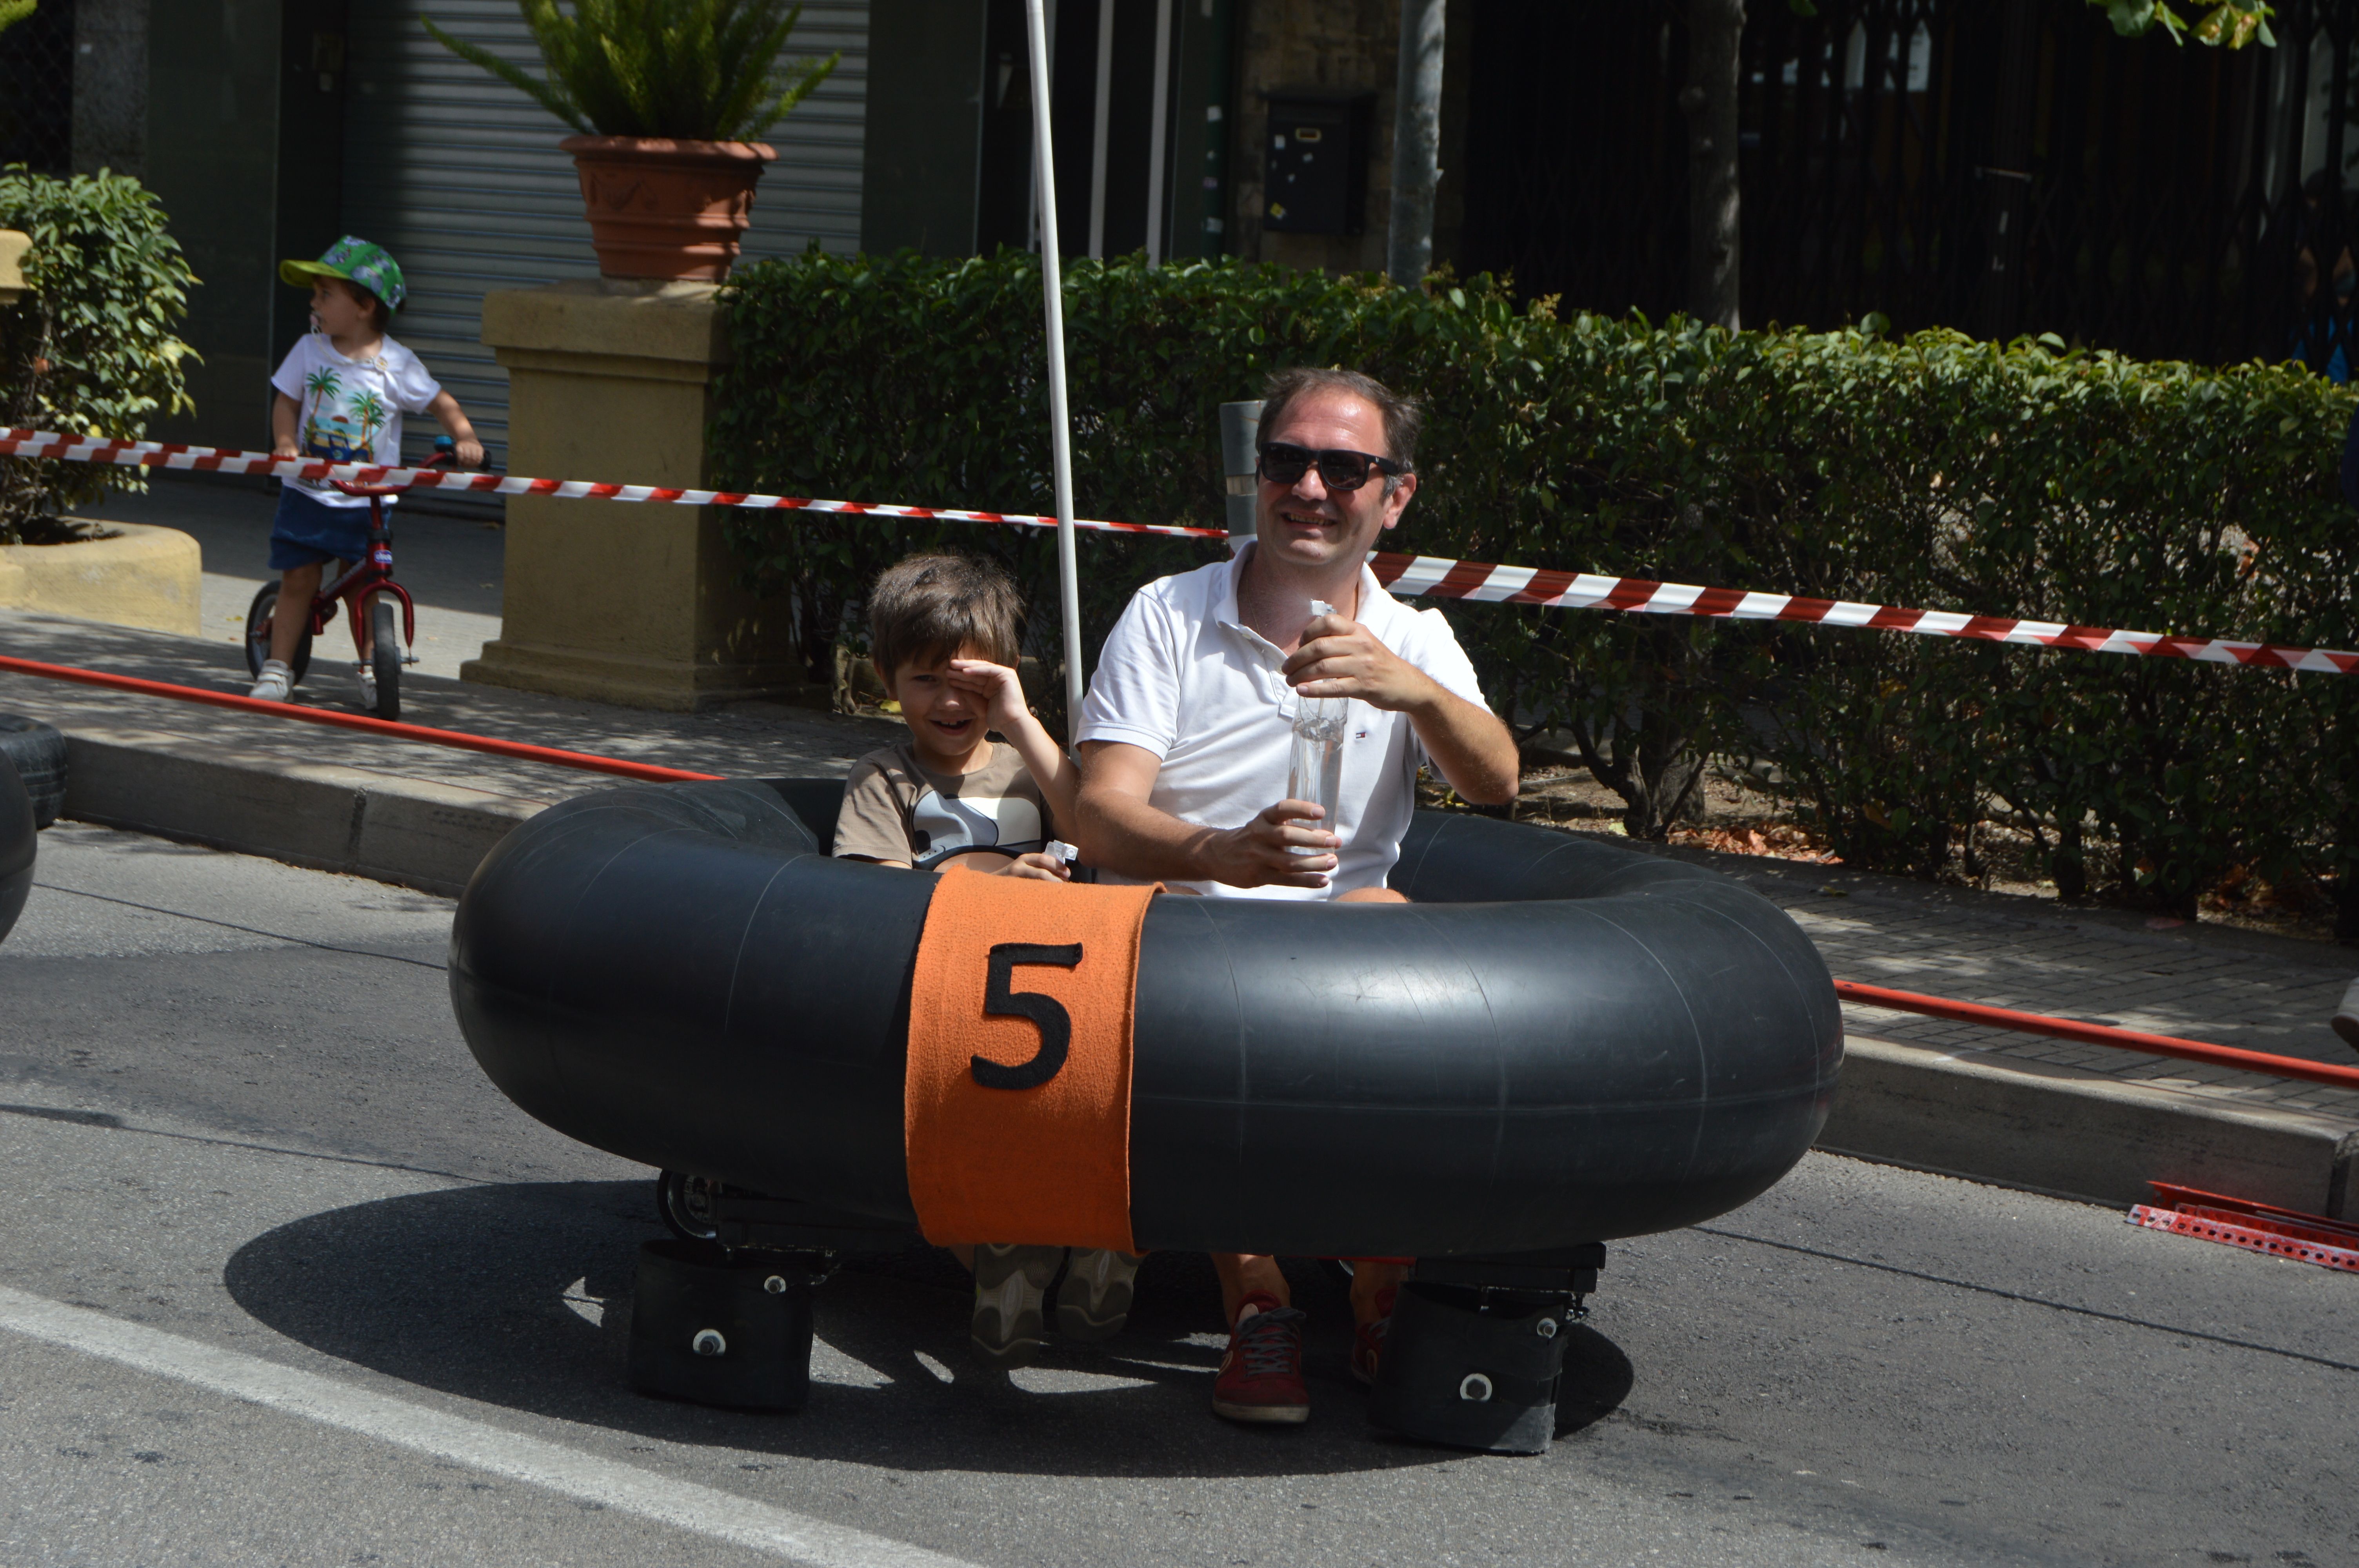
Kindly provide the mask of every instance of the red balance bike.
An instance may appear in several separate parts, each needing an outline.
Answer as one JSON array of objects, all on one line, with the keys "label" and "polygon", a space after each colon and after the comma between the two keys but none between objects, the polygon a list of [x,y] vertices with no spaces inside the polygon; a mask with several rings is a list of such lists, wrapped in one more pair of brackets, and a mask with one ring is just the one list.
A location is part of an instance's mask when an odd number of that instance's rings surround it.
[{"label": "red balance bike", "polygon": [[[351,628],[356,653],[365,649],[376,692],[375,716],[391,721],[399,719],[399,682],[402,666],[419,662],[408,651],[415,642],[415,607],[408,590],[394,579],[391,544],[382,498],[401,493],[401,488],[332,480],[338,490],[368,499],[370,517],[364,557],[320,588],[310,608],[310,622],[289,662],[294,682],[299,684],[307,672],[313,637],[324,632],[344,601],[355,606]],[[250,673],[257,679],[269,654],[281,583],[266,582],[253,599],[246,620],[245,652]],[[434,456],[424,466],[442,466],[454,460],[453,442],[447,437],[437,439]],[[398,636],[394,600],[399,600]]]}]

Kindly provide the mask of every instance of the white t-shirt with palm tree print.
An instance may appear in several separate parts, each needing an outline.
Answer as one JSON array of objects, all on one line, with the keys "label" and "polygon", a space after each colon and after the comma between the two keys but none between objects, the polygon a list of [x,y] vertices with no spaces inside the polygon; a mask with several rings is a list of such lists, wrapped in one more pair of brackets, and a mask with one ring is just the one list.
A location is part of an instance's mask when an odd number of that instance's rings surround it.
[{"label": "white t-shirt with palm tree print", "polygon": [[[398,464],[403,415],[422,413],[441,390],[415,354],[387,336],[373,359],[354,361],[339,352],[325,334],[315,330],[298,341],[271,380],[275,389],[300,404],[297,442],[305,458],[341,463]],[[345,493],[325,481],[289,481],[315,501],[332,506],[365,506],[368,499]]]}]

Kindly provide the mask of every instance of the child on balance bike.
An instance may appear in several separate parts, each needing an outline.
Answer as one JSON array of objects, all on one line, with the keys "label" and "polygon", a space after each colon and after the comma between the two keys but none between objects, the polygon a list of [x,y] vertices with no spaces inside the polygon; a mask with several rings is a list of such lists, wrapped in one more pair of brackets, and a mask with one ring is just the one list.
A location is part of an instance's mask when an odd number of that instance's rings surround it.
[{"label": "child on balance bike", "polygon": [[[461,468],[481,467],[484,450],[457,401],[432,379],[416,355],[388,335],[390,318],[407,295],[402,272],[390,255],[373,243],[346,235],[315,261],[288,260],[280,265],[282,281],[310,289],[313,330],[294,345],[273,377],[273,457],[398,466],[403,415],[429,413],[453,439]],[[367,549],[368,497],[344,493],[328,481],[287,480],[273,524],[269,566],[283,574],[267,656],[249,694],[255,699],[287,702],[295,682],[294,662],[326,562],[357,562]],[[356,649],[362,708],[373,713],[377,708],[367,604],[348,603]]]}]

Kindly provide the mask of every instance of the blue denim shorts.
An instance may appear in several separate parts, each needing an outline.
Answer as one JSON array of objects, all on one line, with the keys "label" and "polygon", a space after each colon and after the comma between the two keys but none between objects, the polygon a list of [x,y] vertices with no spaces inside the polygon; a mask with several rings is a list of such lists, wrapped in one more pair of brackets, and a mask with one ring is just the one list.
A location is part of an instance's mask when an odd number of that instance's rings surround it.
[{"label": "blue denim shorts", "polygon": [[332,560],[358,561],[365,555],[369,513],[366,504],[347,507],[327,505],[289,483],[283,490],[272,528],[269,568],[280,571]]}]

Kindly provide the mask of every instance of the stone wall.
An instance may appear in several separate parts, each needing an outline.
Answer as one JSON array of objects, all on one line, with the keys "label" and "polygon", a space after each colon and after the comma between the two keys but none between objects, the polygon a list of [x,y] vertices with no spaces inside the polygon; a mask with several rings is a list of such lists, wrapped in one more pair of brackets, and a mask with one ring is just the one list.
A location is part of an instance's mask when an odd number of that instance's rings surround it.
[{"label": "stone wall", "polygon": [[[1233,124],[1231,251],[1241,256],[1328,273],[1385,269],[1400,20],[1399,0],[1240,0],[1237,89]],[[1336,93],[1375,93],[1367,169],[1367,200],[1364,232],[1348,236],[1268,233],[1262,224],[1268,94],[1306,89]],[[1473,0],[1450,0],[1447,16],[1447,56],[1441,124],[1441,180],[1438,193],[1434,254],[1437,264],[1454,257],[1464,202],[1451,167],[1463,148],[1468,48],[1472,36]]]}]

